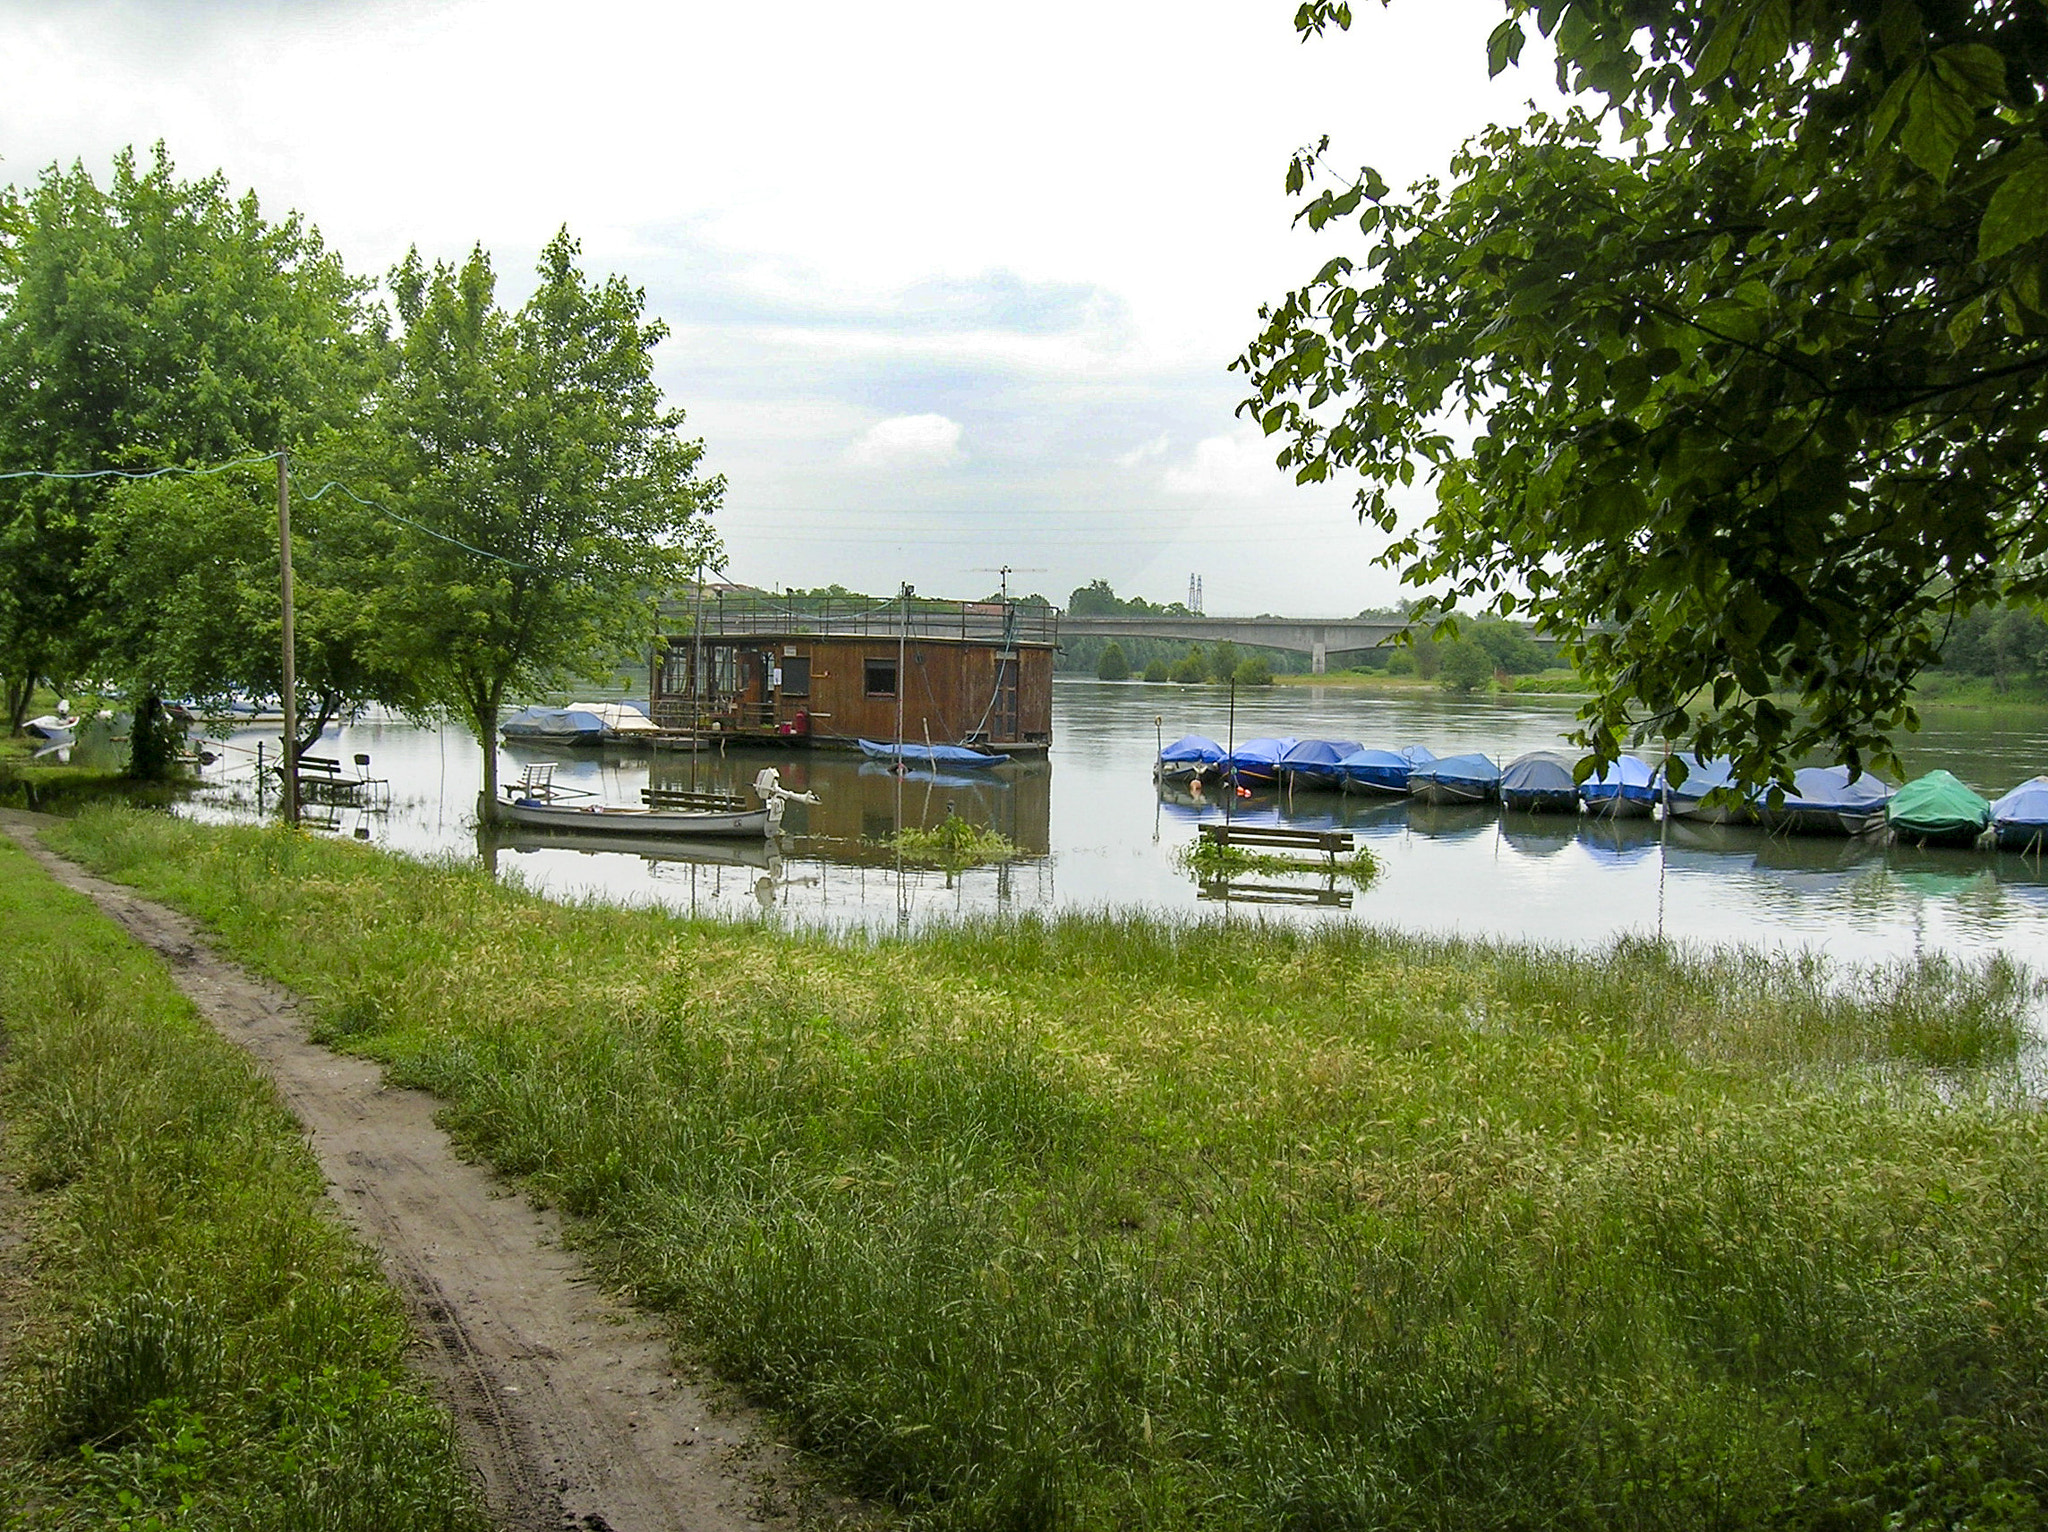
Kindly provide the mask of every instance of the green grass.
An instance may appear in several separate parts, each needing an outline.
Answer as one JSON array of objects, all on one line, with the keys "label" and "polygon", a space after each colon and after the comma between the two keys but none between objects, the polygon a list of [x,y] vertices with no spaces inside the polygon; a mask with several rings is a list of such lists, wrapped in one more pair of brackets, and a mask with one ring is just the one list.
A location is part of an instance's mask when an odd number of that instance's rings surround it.
[{"label": "green grass", "polygon": [[1369,848],[1362,847],[1339,857],[1292,856],[1253,850],[1200,836],[1174,853],[1176,865],[1204,880],[1231,880],[1250,875],[1275,876],[1306,875],[1346,879],[1360,889],[1368,888],[1377,878],[1382,868]]},{"label": "green grass", "polygon": [[160,968],[81,898],[58,887],[11,842],[0,837],[0,1021],[6,1047],[0,1092],[7,1172],[24,1191],[15,1208],[30,1236],[8,1271],[10,1341],[0,1373],[0,1528],[195,1528],[276,1532],[369,1532],[482,1528],[445,1418],[405,1376],[405,1318],[374,1265],[328,1217],[319,1176],[295,1123],[243,1055],[194,1016]]},{"label": "green grass", "polygon": [[542,901],[460,865],[424,866],[345,844],[98,811],[63,832],[68,848],[213,922],[248,960],[311,997],[330,1036],[442,1095],[453,1131],[573,1216],[590,1248],[716,1368],[787,1413],[797,1434],[922,1525],[951,1528],[2020,1528],[2048,1519],[2048,1124],[2017,1084],[2029,980],[2010,965],[1926,961],[1859,978],[1812,959],[1623,942],[1595,953],[1244,922],[1178,924],[1121,913],[965,925],[909,940],[798,935]]},{"label": "green grass", "polygon": [[955,813],[949,813],[944,821],[928,829],[915,826],[900,827],[886,844],[909,860],[926,863],[951,872],[1016,858],[1019,850],[1011,840],[992,828],[971,823]]}]

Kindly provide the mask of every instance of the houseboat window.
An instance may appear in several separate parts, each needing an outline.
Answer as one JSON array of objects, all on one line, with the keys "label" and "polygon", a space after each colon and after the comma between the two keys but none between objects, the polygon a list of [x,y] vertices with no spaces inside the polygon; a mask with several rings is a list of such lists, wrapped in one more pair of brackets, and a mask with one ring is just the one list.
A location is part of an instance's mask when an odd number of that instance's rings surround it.
[{"label": "houseboat window", "polygon": [[810,691],[810,656],[785,656],[782,662],[780,692],[786,696],[808,696]]},{"label": "houseboat window", "polygon": [[867,659],[865,663],[865,694],[870,697],[894,697],[897,693],[897,665],[895,659]]}]

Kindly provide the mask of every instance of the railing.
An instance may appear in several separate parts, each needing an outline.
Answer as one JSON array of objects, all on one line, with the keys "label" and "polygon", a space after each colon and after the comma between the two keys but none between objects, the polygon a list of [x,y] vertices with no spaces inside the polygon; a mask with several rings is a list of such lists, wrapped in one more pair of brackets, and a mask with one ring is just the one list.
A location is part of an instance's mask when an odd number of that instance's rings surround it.
[{"label": "railing", "polygon": [[[1018,602],[963,602],[913,598],[908,601],[858,597],[765,597],[708,595],[701,605],[701,636],[708,640],[744,636],[783,637],[801,635],[972,640],[989,643],[1057,643],[1060,609]],[[694,602],[665,602],[659,613],[669,633],[683,633],[700,610]]]}]

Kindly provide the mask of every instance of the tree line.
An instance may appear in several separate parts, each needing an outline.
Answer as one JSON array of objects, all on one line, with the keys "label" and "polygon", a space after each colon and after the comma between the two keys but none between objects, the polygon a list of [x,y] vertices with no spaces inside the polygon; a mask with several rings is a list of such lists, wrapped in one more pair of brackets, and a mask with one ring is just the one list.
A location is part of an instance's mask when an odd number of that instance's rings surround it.
[{"label": "tree line", "polygon": [[500,302],[491,257],[479,245],[460,262],[425,262],[415,250],[379,281],[352,271],[296,213],[270,220],[253,192],[235,193],[220,174],[182,180],[161,144],[148,157],[120,154],[103,186],[81,165],[49,168],[31,186],[0,188],[0,566],[0,701],[18,730],[36,686],[116,691],[134,703],[133,769],[161,773],[172,737],[160,723],[162,698],[277,697],[283,688],[277,500],[280,456],[288,463],[293,502],[299,748],[369,704],[463,721],[484,745],[485,793],[494,795],[497,710],[512,695],[602,673],[649,639],[650,597],[719,555],[710,520],[724,489],[653,380],[653,350],[667,331],[624,278],[588,279],[566,228],[541,251],[531,297],[513,309]]}]

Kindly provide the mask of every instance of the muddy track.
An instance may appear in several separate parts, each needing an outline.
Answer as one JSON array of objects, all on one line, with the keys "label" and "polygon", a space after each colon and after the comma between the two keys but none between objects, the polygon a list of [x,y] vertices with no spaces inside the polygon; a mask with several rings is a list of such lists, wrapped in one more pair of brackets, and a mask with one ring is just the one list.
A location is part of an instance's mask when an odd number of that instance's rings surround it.
[{"label": "muddy track", "polygon": [[758,1418],[718,1404],[676,1371],[660,1324],[602,1292],[562,1243],[558,1219],[533,1208],[485,1169],[460,1159],[433,1120],[434,1099],[424,1092],[385,1088],[376,1065],[313,1044],[293,996],[220,956],[196,922],[54,855],[33,834],[42,817],[0,810],[0,825],[60,881],[88,896],[139,941],[161,954],[178,985],[215,1027],[261,1063],[306,1128],[332,1195],[372,1248],[405,1300],[422,1343],[422,1366],[453,1411],[495,1520],[509,1532],[659,1532],[778,1527],[837,1522],[855,1509],[812,1494]]}]

